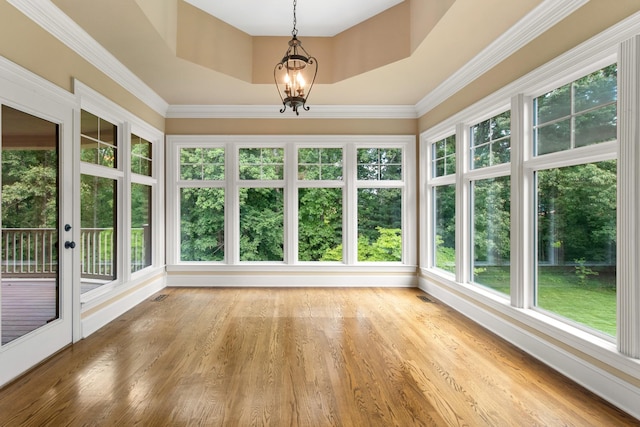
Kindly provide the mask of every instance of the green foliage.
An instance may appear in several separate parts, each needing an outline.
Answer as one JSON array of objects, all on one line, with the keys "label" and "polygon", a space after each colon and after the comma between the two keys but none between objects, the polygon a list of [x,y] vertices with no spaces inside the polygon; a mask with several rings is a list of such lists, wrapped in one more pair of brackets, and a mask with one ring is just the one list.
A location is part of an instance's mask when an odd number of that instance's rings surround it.
[{"label": "green foliage", "polygon": [[584,264],[586,259],[582,258],[580,259],[576,259],[575,273],[578,279],[578,283],[582,286],[586,286],[588,276],[596,276],[600,274]]},{"label": "green foliage", "polygon": [[57,154],[55,150],[3,150],[2,155],[2,227],[7,228],[55,228],[57,224],[58,213],[57,172]]},{"label": "green foliage", "polygon": [[[358,261],[373,262],[396,262],[402,260],[402,234],[400,229],[386,229],[377,227],[378,237],[373,243],[365,236],[359,236],[358,241]],[[320,260],[324,261],[341,261],[343,248],[342,244],[327,250]]]},{"label": "green foliage", "polygon": [[[320,261],[327,251],[341,244],[342,240],[342,188],[306,188],[299,190],[298,229],[298,260],[303,261]],[[342,260],[341,251],[339,260]]]}]

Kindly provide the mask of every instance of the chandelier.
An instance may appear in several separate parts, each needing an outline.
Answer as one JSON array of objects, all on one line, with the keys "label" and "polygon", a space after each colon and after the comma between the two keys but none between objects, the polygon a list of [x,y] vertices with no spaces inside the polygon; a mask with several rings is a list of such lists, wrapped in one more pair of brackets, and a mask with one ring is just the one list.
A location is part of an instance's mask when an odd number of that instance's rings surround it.
[{"label": "chandelier", "polygon": [[293,0],[293,23],[292,38],[288,43],[288,48],[283,59],[274,67],[274,77],[277,89],[282,101],[283,106],[280,112],[283,113],[289,106],[298,116],[300,106],[307,112],[310,108],[305,104],[313,86],[317,73],[318,66],[316,58],[308,54],[297,37],[298,31],[296,27],[296,10],[297,0]]}]

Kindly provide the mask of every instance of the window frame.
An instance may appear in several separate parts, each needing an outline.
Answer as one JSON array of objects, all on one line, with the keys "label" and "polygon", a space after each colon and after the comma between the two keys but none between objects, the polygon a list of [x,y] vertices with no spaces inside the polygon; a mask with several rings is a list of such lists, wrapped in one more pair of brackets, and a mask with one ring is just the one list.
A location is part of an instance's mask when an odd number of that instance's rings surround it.
[{"label": "window frame", "polygon": [[[187,269],[206,270],[227,270],[237,265],[253,268],[279,266],[285,270],[293,266],[303,266],[326,269],[361,266],[366,267],[386,266],[402,268],[417,264],[416,254],[417,236],[410,230],[415,230],[416,216],[415,198],[411,194],[416,175],[415,164],[408,159],[415,159],[415,136],[409,135],[372,136],[316,135],[234,135],[230,136],[214,135],[189,136],[185,135],[169,135],[166,142],[168,155],[167,170],[169,187],[167,205],[167,253],[169,265]],[[182,186],[198,186],[179,179],[179,149],[195,147],[225,146],[226,161],[224,186],[227,194],[225,217],[225,263],[179,261],[179,246],[176,242],[179,235],[179,201],[173,190]],[[399,262],[357,262],[357,235],[357,222],[355,216],[356,196],[357,188],[392,187],[402,188],[403,200],[403,260]],[[238,187],[284,188],[284,261],[272,261],[249,262],[239,260],[239,210]],[[299,188],[343,188],[343,262],[307,261],[298,261],[297,247],[298,243],[298,192]],[[356,148],[403,148],[403,181],[357,181]],[[239,148],[284,147],[285,168],[283,180],[240,180],[238,166]],[[297,173],[299,148],[343,148],[343,180],[299,180]],[[223,186],[218,183],[211,186]]]}]

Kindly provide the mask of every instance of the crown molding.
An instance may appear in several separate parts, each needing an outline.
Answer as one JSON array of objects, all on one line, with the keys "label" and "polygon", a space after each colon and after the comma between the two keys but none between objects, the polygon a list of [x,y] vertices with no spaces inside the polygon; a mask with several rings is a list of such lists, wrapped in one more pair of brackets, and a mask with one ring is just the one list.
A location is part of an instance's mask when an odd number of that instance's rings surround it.
[{"label": "crown molding", "polygon": [[454,73],[445,81],[424,97],[416,105],[418,117],[422,116],[433,109],[476,79],[569,15],[589,1],[590,0],[568,0],[564,1],[550,0],[545,0],[542,4],[528,14],[462,67]]},{"label": "crown molding", "polygon": [[28,0],[6,0],[33,21],[117,83],[142,101],[159,114],[165,116],[169,104],[164,100],[131,71],[127,68],[76,23],[50,1]]},{"label": "crown molding", "polygon": [[291,112],[280,113],[280,105],[170,105],[166,113],[166,118],[197,118],[201,119],[214,118],[240,118],[263,119],[385,119],[414,119],[418,118],[415,106],[411,105],[312,105],[309,111],[304,111],[298,116]]}]

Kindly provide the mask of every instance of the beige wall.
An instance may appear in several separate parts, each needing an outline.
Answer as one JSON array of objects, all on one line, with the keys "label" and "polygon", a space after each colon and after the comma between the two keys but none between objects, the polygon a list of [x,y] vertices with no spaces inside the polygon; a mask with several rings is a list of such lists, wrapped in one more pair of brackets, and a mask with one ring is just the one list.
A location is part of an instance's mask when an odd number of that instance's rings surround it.
[{"label": "beige wall", "polygon": [[587,4],[515,53],[448,99],[437,107],[420,118],[418,126],[420,132],[425,131],[451,116],[475,103],[592,37],[618,22],[640,10],[640,0],[616,0],[615,5],[609,0],[591,0]]},{"label": "beige wall", "polygon": [[74,77],[163,132],[165,124],[163,117],[138,99],[41,28],[5,1],[0,1],[0,14],[2,21],[0,28],[0,54],[15,63],[44,78],[65,90],[73,92],[72,84]]}]

